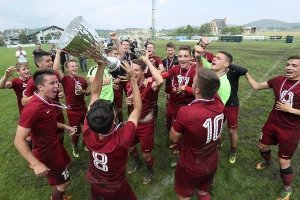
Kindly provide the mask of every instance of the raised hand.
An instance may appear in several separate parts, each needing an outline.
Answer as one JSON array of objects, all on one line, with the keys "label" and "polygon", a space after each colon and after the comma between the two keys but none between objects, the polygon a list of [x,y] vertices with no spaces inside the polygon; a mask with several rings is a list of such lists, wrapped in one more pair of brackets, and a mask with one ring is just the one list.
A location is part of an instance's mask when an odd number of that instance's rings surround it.
[{"label": "raised hand", "polygon": [[5,72],[5,76],[8,78],[9,77],[14,73],[15,69],[16,68],[12,66],[8,68],[7,68]]},{"label": "raised hand", "polygon": [[118,38],[117,33],[115,32],[110,32],[108,35],[109,38],[113,40],[119,39]]},{"label": "raised hand", "polygon": [[194,46],[194,54],[195,58],[200,58],[203,53],[204,53],[204,49],[199,45],[195,45],[197,46]]},{"label": "raised hand", "polygon": [[121,65],[120,66],[125,70],[127,79],[131,79],[135,78],[135,75],[131,65],[129,65],[127,61],[123,61]]}]

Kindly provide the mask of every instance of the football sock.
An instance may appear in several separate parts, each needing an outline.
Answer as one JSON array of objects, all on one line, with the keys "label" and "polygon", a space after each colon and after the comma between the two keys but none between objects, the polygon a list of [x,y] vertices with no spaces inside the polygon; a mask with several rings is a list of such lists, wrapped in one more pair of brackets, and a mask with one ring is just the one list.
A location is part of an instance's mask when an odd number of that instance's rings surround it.
[{"label": "football sock", "polygon": [[236,147],[232,147],[231,145],[230,150],[231,153],[236,153]]},{"label": "football sock", "polygon": [[271,161],[272,156],[271,149],[267,150],[269,151],[263,152],[260,151],[261,156],[265,159],[265,161],[269,162],[270,161]]},{"label": "football sock", "polygon": [[281,178],[284,185],[285,190],[286,189],[289,189],[291,185],[293,177],[293,170],[291,166],[287,167],[289,168],[284,169],[280,169],[280,178]]},{"label": "football sock", "polygon": [[137,148],[135,147],[133,151],[128,153],[130,154],[130,155],[136,163],[137,164],[141,163],[141,162],[138,152]]},{"label": "football sock", "polygon": [[154,161],[154,159],[152,155],[151,156],[150,160],[146,161],[146,165],[148,170],[152,170],[153,165]]},{"label": "football sock", "polygon": [[204,195],[202,195],[198,194],[198,200],[210,200],[210,197],[208,193]]},{"label": "football sock", "polygon": [[73,143],[76,147],[79,141],[79,135],[74,134],[72,137],[72,145]]},{"label": "football sock", "polygon": [[65,193],[64,191],[62,192],[60,191],[54,186],[52,191],[51,200],[62,200]]}]

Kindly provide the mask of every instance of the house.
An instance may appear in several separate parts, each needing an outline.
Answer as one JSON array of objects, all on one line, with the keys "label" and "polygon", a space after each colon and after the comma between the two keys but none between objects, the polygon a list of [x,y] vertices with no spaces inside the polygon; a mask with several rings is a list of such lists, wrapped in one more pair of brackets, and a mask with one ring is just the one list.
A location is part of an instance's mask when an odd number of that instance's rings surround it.
[{"label": "house", "polygon": [[257,27],[255,26],[251,27],[244,27],[244,33],[251,34],[255,34],[257,30]]},{"label": "house", "polygon": [[210,26],[211,32],[213,35],[217,35],[221,33],[222,28],[226,27],[226,18],[222,19],[216,19],[212,20],[209,24]]},{"label": "house", "polygon": [[[61,28],[53,25],[51,26],[39,28],[29,31],[27,31],[26,35],[30,37],[31,36],[34,34],[36,34],[38,42],[42,44],[47,43],[46,38],[46,37],[49,33],[51,37],[50,40],[50,41],[54,41],[59,39],[60,36],[64,30],[64,29]],[[49,40],[48,37],[47,39]]]}]

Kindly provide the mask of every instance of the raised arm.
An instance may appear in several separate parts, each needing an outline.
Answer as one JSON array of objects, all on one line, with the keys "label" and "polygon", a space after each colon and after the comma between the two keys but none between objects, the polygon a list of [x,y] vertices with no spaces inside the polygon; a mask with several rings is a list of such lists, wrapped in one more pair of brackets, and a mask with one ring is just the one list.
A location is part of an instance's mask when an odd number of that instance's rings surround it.
[{"label": "raised arm", "polygon": [[14,73],[15,69],[12,65],[11,67],[7,68],[4,75],[3,76],[0,80],[0,89],[9,88],[13,87],[12,86],[12,82],[8,81],[7,81],[10,76]]},{"label": "raised arm", "polygon": [[211,64],[212,63],[210,63],[201,55],[204,53],[204,49],[199,45],[195,45],[197,46],[194,46],[194,56],[196,60],[196,67],[197,69],[205,67],[203,68],[210,68]]},{"label": "raised arm", "polygon": [[53,70],[59,73],[60,82],[63,78],[64,76],[64,75],[60,69],[58,68],[60,68],[60,64],[61,54],[62,50],[56,49],[56,53],[54,62],[53,66]]},{"label": "raised arm", "polygon": [[90,106],[97,100],[98,100],[101,93],[103,81],[103,75],[105,67],[105,62],[101,60],[97,59],[94,60],[97,62],[98,66],[97,73],[96,71],[95,77],[91,85],[92,86],[91,93],[91,97],[89,105]]},{"label": "raised arm", "polygon": [[118,58],[123,58],[124,56],[124,51],[121,45],[121,43],[118,37],[116,32],[113,32],[109,33],[108,37],[113,40],[114,40],[118,50]]},{"label": "raised arm", "polygon": [[134,109],[129,116],[128,121],[131,121],[137,126],[140,116],[142,109],[142,105],[141,98],[139,90],[133,69],[132,68],[127,62],[128,61],[124,61],[121,66],[126,72],[127,74],[126,78],[130,81],[133,98],[133,103]]},{"label": "raised arm", "polygon": [[268,84],[267,83],[267,82],[258,83],[252,78],[248,72],[247,72],[245,76],[247,78],[248,82],[250,85],[254,90],[258,90],[270,88]]},{"label": "raised arm", "polygon": [[146,52],[146,56],[141,56],[140,59],[141,59],[145,62],[149,69],[151,73],[154,80],[154,82],[152,84],[152,88],[154,91],[158,91],[162,85],[163,83],[163,78],[161,74],[153,65],[149,59],[148,55]]}]

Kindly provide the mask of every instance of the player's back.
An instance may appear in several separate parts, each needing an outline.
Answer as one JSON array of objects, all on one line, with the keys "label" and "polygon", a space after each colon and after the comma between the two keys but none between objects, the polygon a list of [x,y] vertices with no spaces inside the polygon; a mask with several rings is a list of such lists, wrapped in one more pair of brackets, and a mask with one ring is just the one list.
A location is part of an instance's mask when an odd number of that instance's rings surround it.
[{"label": "player's back", "polygon": [[220,99],[217,95],[212,102],[207,102],[199,100],[195,100],[190,106],[184,106],[179,110],[176,121],[180,120],[184,127],[183,136],[183,149],[181,154],[179,163],[192,171],[203,165],[215,165],[218,160],[218,155],[216,142],[220,134],[223,121],[223,114],[224,106]]},{"label": "player's back", "polygon": [[[117,130],[114,130],[111,135],[109,135],[100,140],[99,135],[91,130],[87,124],[87,122],[85,119],[84,126],[84,133],[83,137],[90,154],[90,165],[87,173],[87,177],[88,181],[92,183],[103,184],[111,188],[118,188],[124,178],[125,180],[126,165],[128,154],[128,149],[133,138],[135,130],[135,125],[131,122],[127,122],[125,126]],[[117,127],[114,128],[117,129]]]}]

